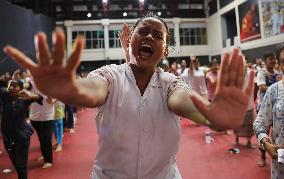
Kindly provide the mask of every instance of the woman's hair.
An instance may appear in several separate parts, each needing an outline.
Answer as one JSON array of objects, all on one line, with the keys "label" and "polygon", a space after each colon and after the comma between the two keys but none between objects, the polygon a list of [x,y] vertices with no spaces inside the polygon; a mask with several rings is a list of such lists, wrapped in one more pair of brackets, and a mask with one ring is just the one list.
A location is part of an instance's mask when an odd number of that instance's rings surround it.
[{"label": "woman's hair", "polygon": [[154,18],[158,20],[163,23],[166,29],[166,47],[167,49],[170,43],[170,35],[171,35],[167,24],[166,23],[162,18],[156,15],[152,12],[148,12],[145,16],[139,19],[138,19],[133,28],[133,32],[141,20],[149,18]]},{"label": "woman's hair", "polygon": [[209,65],[210,69],[213,65],[218,64],[220,63],[215,59],[212,59]]},{"label": "woman's hair", "polygon": [[271,57],[276,58],[276,56],[274,52],[271,52],[269,51],[265,53],[263,57],[265,62],[267,61],[267,59]]}]

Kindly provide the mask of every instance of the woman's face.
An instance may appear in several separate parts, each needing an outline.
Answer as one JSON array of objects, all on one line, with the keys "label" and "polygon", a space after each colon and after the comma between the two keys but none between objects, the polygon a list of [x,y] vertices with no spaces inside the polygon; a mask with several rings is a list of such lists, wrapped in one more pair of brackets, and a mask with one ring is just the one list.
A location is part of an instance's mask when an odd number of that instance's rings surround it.
[{"label": "woman's face", "polygon": [[130,62],[134,64],[138,67],[144,69],[155,68],[156,66],[165,55],[166,49],[166,43],[167,31],[165,26],[160,20],[153,18],[145,18],[140,21],[136,27],[134,31],[130,40]]},{"label": "woman's face", "polygon": [[212,72],[217,72],[219,69],[219,65],[220,64],[217,63],[213,64],[211,68]]},{"label": "woman's face", "polygon": [[10,81],[8,84],[8,90],[12,96],[17,96],[17,95],[20,91],[21,90],[19,86],[16,82]]},{"label": "woman's face", "polygon": [[193,58],[192,63],[194,69],[198,69],[199,65],[198,61],[195,59],[194,60]]},{"label": "woman's face", "polygon": [[273,69],[275,67],[276,63],[276,57],[272,56],[268,57],[266,58],[268,59],[265,59],[266,64],[267,68]]}]

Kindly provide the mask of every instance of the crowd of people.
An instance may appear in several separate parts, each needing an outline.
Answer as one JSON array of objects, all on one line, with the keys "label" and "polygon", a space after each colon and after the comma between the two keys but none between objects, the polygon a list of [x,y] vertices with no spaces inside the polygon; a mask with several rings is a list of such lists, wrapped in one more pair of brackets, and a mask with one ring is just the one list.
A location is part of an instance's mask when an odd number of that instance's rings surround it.
[{"label": "crowd of people", "polygon": [[36,132],[40,143],[40,147],[42,155],[37,159],[40,161],[44,161],[42,168],[47,168],[51,167],[53,162],[52,153],[52,148],[56,152],[61,152],[63,149],[62,143],[63,131],[74,133],[75,106],[67,105],[51,97],[43,95],[35,86],[29,74],[25,71],[16,70],[12,75],[8,72],[0,76],[0,104],[1,108],[0,113],[1,129],[2,139],[6,150],[18,174],[18,178],[23,179],[27,178],[27,167],[30,141],[30,137],[33,133],[33,128]]},{"label": "crowd of people", "polygon": [[[283,131],[284,131],[283,124],[284,121],[283,104],[284,97],[280,96],[283,94],[284,55],[284,47],[281,46],[273,51],[266,52],[263,56],[254,60],[254,63],[247,63],[244,84],[247,84],[248,80],[248,72],[251,70],[255,71],[255,83],[254,92],[250,98],[246,114],[242,125],[233,131],[235,136],[235,144],[240,146],[239,138],[243,137],[247,138],[247,147],[254,148],[251,143],[251,139],[255,134],[260,144],[260,159],[257,164],[263,168],[266,164],[266,152],[267,150],[272,159],[272,170],[271,174],[272,178],[280,178],[284,177],[283,164],[277,162],[277,149],[284,148]],[[208,98],[209,102],[213,99],[217,82],[218,71],[219,67],[218,60],[214,59],[210,62],[209,67],[205,66],[201,69],[198,64],[198,60],[194,57],[187,60],[181,60],[181,63],[175,62],[171,64],[167,61],[163,61],[161,67],[177,76],[179,76],[186,81],[189,86],[201,95]],[[269,138],[269,131],[272,130],[272,136]]]},{"label": "crowd of people", "polygon": [[[54,131],[56,142],[56,151],[62,151],[63,118],[68,118],[74,114],[74,106],[97,107],[96,123],[100,139],[99,148],[91,177],[96,179],[109,178],[148,178],[181,179],[175,157],[178,150],[181,132],[180,123],[180,117],[186,118],[215,130],[224,130],[233,129],[236,136],[236,144],[240,143],[238,137],[247,137],[247,147],[252,147],[251,138],[255,132],[261,145],[261,150],[266,150],[274,160],[277,155],[277,149],[283,147],[283,105],[281,96],[284,89],[282,78],[282,71],[284,63],[284,49],[279,50],[277,58],[274,52],[263,55],[264,67],[260,67],[261,62],[254,65],[245,65],[244,56],[238,48],[233,49],[231,53],[224,53],[219,67],[219,60],[213,59],[208,68],[201,67],[198,58],[194,57],[170,64],[166,59],[168,55],[169,35],[169,28],[162,18],[152,15],[148,15],[138,20],[130,33],[125,32],[126,26],[120,36],[128,39],[122,39],[127,63],[120,65],[108,65],[90,72],[86,78],[77,78],[76,72],[84,46],[84,38],[79,36],[75,41],[74,49],[67,62],[63,64],[65,38],[64,33],[58,30],[54,32],[53,50],[49,50],[44,32],[37,34],[38,43],[36,49],[39,64],[35,63],[16,48],[7,45],[4,50],[8,55],[31,73],[32,77],[15,72],[11,79],[8,74],[2,76],[1,98],[3,110],[1,123],[4,144],[20,178],[27,178],[27,162],[28,150],[23,150],[23,157],[15,158],[19,145],[24,146],[28,149],[32,126],[37,133],[44,163],[42,168],[48,168],[52,166],[52,131]],[[256,85],[259,89],[259,102],[256,119],[254,122],[254,107],[253,84],[254,74],[256,74]],[[272,179],[283,176],[282,165],[273,160],[272,169]],[[276,59],[279,59],[279,72],[275,71]],[[271,140],[268,133],[271,126],[273,130]],[[65,125],[70,128],[75,128],[73,122]],[[19,142],[18,137],[25,138],[25,143]],[[262,158],[262,167],[265,163],[265,158]],[[19,111],[14,117],[14,109]],[[71,109],[64,111],[64,106]]]}]

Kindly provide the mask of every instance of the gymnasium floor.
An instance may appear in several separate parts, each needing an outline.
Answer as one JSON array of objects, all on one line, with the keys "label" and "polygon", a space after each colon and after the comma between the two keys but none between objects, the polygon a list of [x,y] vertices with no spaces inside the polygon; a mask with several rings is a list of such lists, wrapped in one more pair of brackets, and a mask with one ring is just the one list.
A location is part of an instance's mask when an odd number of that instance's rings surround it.
[{"label": "gymnasium floor", "polygon": [[[230,134],[216,133],[211,133],[214,140],[211,144],[205,144],[204,139],[204,134],[205,128],[201,126],[197,126],[192,124],[188,125],[184,125],[184,120],[182,123],[182,134],[181,143],[177,158],[178,164],[183,179],[243,179],[266,179],[270,178],[270,163],[263,168],[259,168],[256,164],[259,158],[259,153],[258,149],[249,149],[244,146],[239,147],[240,153],[236,154],[232,154],[227,150],[233,147],[234,135]],[[32,137],[29,160],[29,179],[86,179],[90,177],[92,166],[98,146],[97,141],[96,128],[94,118],[94,109],[87,109],[78,115],[78,121],[75,134],[64,133],[63,143],[64,150],[59,153],[54,153],[54,164],[51,168],[45,169],[41,169],[42,163],[36,160],[40,155],[40,151],[37,139],[35,133]],[[0,155],[0,179],[17,179],[15,171],[5,174],[1,170],[12,167],[7,155],[3,148],[2,141],[0,141],[0,150],[3,151]],[[245,139],[241,139],[241,143],[246,143]],[[256,140],[253,138],[253,144],[256,145]]]}]

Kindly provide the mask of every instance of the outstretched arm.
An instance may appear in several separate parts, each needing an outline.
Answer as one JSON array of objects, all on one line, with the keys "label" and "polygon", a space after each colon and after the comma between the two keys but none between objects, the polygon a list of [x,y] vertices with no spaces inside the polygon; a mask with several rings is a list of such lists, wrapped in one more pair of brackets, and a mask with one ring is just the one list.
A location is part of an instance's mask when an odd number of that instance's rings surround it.
[{"label": "outstretched arm", "polygon": [[198,124],[205,125],[210,127],[211,124],[210,123],[197,109],[190,98],[194,95],[195,96],[205,103],[209,105],[209,102],[203,97],[202,97],[199,95],[194,91],[193,90],[189,91],[181,88],[177,88],[169,97],[168,99],[168,103],[169,109],[175,113],[176,114],[180,116],[191,120]]},{"label": "outstretched arm", "polygon": [[[168,104],[170,109],[177,114],[184,117],[189,116],[196,112],[195,106],[200,113],[199,119],[191,119],[194,120],[203,120],[201,116],[203,116],[208,119],[212,126],[219,129],[231,129],[238,128],[242,123],[246,112],[249,99],[252,93],[254,73],[251,70],[249,82],[245,90],[243,90],[244,74],[244,58],[238,49],[234,49],[231,55],[227,54],[224,54],[221,64],[220,73],[218,80],[214,100],[210,103],[209,103],[193,92],[187,91],[183,91],[180,89],[176,89],[168,99]],[[191,105],[191,99],[194,105]],[[197,115],[193,115],[196,117]]]},{"label": "outstretched arm", "polygon": [[96,107],[101,105],[104,103],[107,96],[107,83],[101,79],[97,78],[87,79],[76,79],[76,70],[80,62],[81,54],[84,47],[84,37],[78,37],[75,42],[74,49],[72,53],[65,64],[64,60],[65,52],[64,43],[65,45],[65,34],[61,31],[54,31],[53,48],[51,52],[46,41],[46,36],[43,32],[36,35],[37,42],[36,47],[37,56],[40,63],[36,64],[19,50],[11,46],[7,46],[3,49],[8,55],[22,66],[30,71],[33,77],[33,79],[38,89],[46,95],[51,96],[65,103],[81,106],[92,107]]}]

